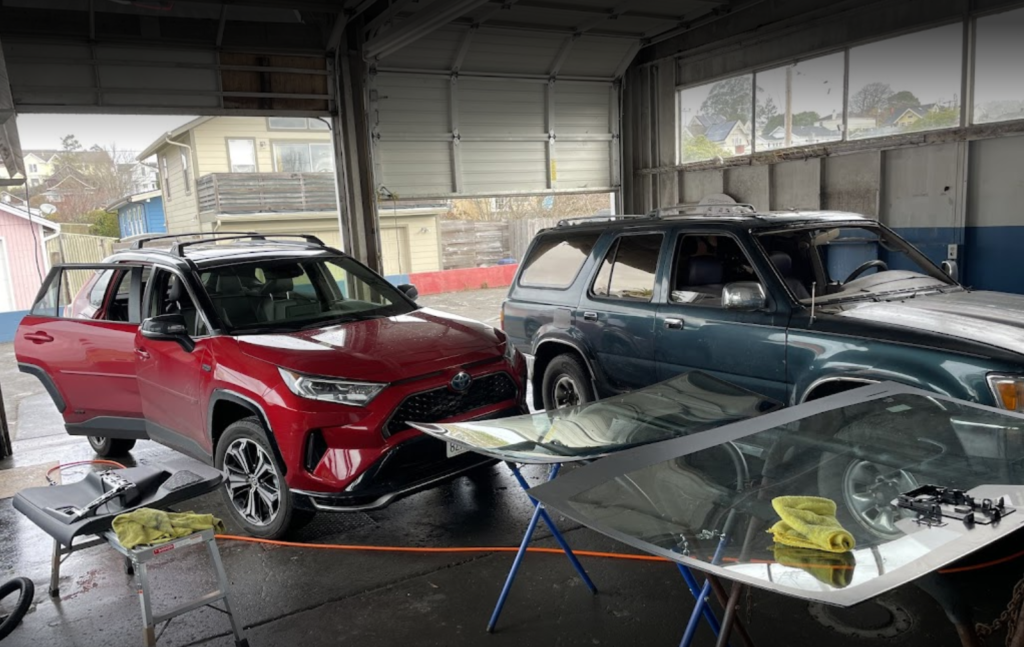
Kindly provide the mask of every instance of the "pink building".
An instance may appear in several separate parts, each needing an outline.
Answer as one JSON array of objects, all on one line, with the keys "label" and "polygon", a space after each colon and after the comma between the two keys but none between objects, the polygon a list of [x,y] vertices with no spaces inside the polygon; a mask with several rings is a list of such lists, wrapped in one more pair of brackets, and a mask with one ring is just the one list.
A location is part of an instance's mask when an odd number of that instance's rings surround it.
[{"label": "pink building", "polygon": [[60,232],[59,225],[27,212],[13,205],[0,201],[0,313],[30,309],[39,288],[50,267],[44,241]]}]

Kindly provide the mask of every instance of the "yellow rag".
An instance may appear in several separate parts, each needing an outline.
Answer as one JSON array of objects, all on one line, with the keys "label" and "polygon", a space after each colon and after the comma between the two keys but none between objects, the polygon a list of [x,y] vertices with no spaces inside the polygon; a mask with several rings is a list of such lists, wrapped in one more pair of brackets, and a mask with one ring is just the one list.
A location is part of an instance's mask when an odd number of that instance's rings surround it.
[{"label": "yellow rag", "polygon": [[130,549],[141,545],[149,545],[167,542],[177,538],[185,537],[201,530],[212,529],[222,533],[225,529],[222,521],[210,514],[200,514],[192,512],[173,513],[147,508],[139,508],[129,513],[118,515],[113,521],[112,526],[120,543],[126,548]]},{"label": "yellow rag", "polygon": [[834,553],[811,549],[793,547],[775,543],[773,547],[776,562],[781,565],[791,567],[800,568],[822,582],[836,588],[844,588],[851,583],[856,563],[852,553]]},{"label": "yellow rag", "polygon": [[777,543],[800,548],[808,548],[837,553],[845,552],[853,549],[855,545],[854,537],[842,527],[836,518],[836,503],[828,498],[809,496],[782,496],[772,499],[772,506],[782,519],[769,529]]}]

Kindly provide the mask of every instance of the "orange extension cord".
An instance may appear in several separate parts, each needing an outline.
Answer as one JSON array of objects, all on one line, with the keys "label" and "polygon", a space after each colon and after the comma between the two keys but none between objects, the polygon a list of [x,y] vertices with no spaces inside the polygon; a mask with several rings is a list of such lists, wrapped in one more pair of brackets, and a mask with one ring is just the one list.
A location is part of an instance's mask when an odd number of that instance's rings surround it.
[{"label": "orange extension cord", "polygon": [[[513,553],[519,551],[518,547],[508,546],[486,547],[415,547],[305,543],[263,539],[238,535],[216,534],[216,539],[270,545],[284,547],[329,550],[376,552],[432,554],[479,553]],[[671,560],[657,556],[598,551],[574,550],[574,554],[578,556],[632,561],[653,562],[670,562]],[[1024,556],[1024,550],[1013,554],[978,564],[940,569],[939,574],[952,574],[975,571],[1000,565]],[[85,460],[56,466],[46,473],[47,481],[52,472],[70,467],[89,464],[102,464],[125,468],[123,464],[107,460]],[[544,554],[563,554],[561,548],[528,547],[526,552]],[[751,560],[750,563],[763,564],[776,563],[771,560]],[[787,564],[791,566],[821,567],[815,564],[800,565],[796,564]],[[835,566],[836,569],[853,569],[853,566]],[[725,558],[725,562],[737,562],[736,558]]]}]

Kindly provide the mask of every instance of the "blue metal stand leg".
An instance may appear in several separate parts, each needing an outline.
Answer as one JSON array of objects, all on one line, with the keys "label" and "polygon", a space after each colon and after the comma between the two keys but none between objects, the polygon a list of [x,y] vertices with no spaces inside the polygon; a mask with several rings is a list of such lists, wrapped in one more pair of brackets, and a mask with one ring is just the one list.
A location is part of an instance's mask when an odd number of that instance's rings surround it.
[{"label": "blue metal stand leg", "polygon": [[[562,549],[585,584],[592,593],[596,594],[597,590],[580,562],[542,505],[530,496],[531,501],[538,509],[542,518],[549,529],[553,537]],[[516,466],[512,465],[511,470],[523,489],[528,493],[529,487]],[[557,464],[552,466],[548,480],[555,478],[561,466]]]},{"label": "blue metal stand leg", "polygon": [[720,626],[718,620],[713,611],[706,602],[706,599],[701,597],[701,588],[691,570],[687,567],[681,564],[677,564],[678,568],[682,575],[687,585],[695,599],[702,603],[700,606],[704,618],[708,623],[714,634],[717,637],[720,631]]},{"label": "blue metal stand leg", "polygon": [[705,582],[699,593],[696,604],[692,612],[683,637],[679,647],[689,647],[692,643],[696,629],[705,610],[709,610],[707,606],[707,599],[711,591],[711,587],[710,582]]},{"label": "blue metal stand leg", "polygon": [[[702,615],[706,617],[711,616],[708,620],[716,635],[719,636],[722,628],[709,605],[708,599],[711,593],[711,584],[710,579],[706,579],[704,585],[696,596],[696,603],[687,625],[680,647],[690,647]],[[711,562],[716,565],[720,563],[734,522],[735,514],[732,510],[728,516]],[[688,568],[680,564],[679,569],[691,590],[695,589],[696,581]]]},{"label": "blue metal stand leg", "polygon": [[[544,520],[556,541],[565,553],[575,569],[592,593],[596,593],[597,589],[571,549],[540,502],[529,496],[534,507],[534,511],[527,529],[517,553],[487,627],[487,632],[493,632],[504,605],[533,535],[540,519]],[[509,467],[520,486],[529,495],[529,486],[516,464],[509,463]],[[549,481],[555,477],[561,466],[557,464],[552,466],[548,476]]]},{"label": "blue metal stand leg", "polygon": [[529,524],[504,585],[487,627],[487,632],[493,632],[494,628],[502,610],[529,544],[536,529],[540,515],[540,509],[538,505],[535,509]]}]

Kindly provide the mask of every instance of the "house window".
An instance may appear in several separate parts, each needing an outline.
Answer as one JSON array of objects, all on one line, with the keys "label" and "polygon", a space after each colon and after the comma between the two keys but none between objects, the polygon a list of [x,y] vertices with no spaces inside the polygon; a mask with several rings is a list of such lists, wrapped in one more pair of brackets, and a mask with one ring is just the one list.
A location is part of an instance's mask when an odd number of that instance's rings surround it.
[{"label": "house window", "polygon": [[257,166],[254,140],[250,139],[228,139],[227,142],[231,172],[236,173],[253,173],[257,171]]},{"label": "house window", "polygon": [[273,130],[329,130],[328,125],[322,120],[315,118],[289,117],[270,117],[268,120],[268,129]]},{"label": "house window", "polygon": [[169,201],[171,198],[171,191],[168,168],[168,160],[166,155],[160,157],[160,175],[164,199]]},{"label": "house window", "polygon": [[182,175],[186,193],[190,195],[192,191],[190,175],[189,156],[189,150],[182,148],[180,151],[181,157]]},{"label": "house window", "polygon": [[36,164],[29,164],[29,169],[31,173],[37,173],[38,171],[38,165]]},{"label": "house window", "polygon": [[333,152],[331,143],[293,142],[286,143],[274,143],[275,170],[279,172],[328,172],[333,171]]}]

